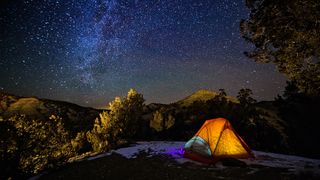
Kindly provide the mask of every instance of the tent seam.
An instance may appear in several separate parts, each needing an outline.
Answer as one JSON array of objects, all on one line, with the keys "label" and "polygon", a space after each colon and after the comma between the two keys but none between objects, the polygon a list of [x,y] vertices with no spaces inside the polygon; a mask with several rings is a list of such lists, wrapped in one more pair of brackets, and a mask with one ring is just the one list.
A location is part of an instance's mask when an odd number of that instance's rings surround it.
[{"label": "tent seam", "polygon": [[214,159],[214,155],[219,144],[220,139],[222,135],[222,133],[225,129],[225,128],[227,121],[225,121],[224,125],[221,131],[220,132],[219,137],[217,141],[216,146],[212,155]]}]

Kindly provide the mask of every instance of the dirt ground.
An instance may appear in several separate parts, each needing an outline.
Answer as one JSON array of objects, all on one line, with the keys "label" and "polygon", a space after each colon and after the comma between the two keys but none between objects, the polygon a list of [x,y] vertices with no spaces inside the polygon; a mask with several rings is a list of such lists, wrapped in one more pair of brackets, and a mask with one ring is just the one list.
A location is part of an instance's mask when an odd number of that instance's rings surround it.
[{"label": "dirt ground", "polygon": [[88,179],[92,180],[97,179],[106,179],[110,180],[115,179],[127,179],[150,180],[163,180],[172,179],[176,180],[199,179],[256,179],[261,180],[266,179],[270,180],[281,179],[320,179],[320,177],[316,177],[312,172],[306,172],[295,174],[283,168],[274,168],[262,166],[231,163],[221,162],[215,165],[201,165],[188,162],[189,163],[179,164],[169,157],[164,155],[149,157],[148,154],[141,154],[136,158],[128,159],[118,154],[114,153],[108,156],[90,161],[86,160],[69,164],[58,169],[50,172],[40,177],[40,179],[50,180],[51,179]]}]

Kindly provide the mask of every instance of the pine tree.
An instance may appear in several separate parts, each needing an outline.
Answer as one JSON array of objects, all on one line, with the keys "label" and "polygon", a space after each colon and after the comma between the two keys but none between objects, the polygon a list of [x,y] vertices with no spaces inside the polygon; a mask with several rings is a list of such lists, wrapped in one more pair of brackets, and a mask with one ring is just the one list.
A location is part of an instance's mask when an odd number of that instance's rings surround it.
[{"label": "pine tree", "polygon": [[242,35],[246,40],[255,45],[254,51],[244,53],[249,57],[258,62],[275,64],[279,72],[284,73],[290,80],[295,82],[300,92],[304,93],[311,96],[320,96],[320,10],[320,0],[283,0],[279,1],[269,0],[246,0],[246,4],[250,11],[250,15],[248,19],[242,21],[240,25]]},{"label": "pine tree", "polygon": [[133,138],[139,133],[141,124],[144,101],[142,94],[137,93],[134,89],[130,89],[127,96],[121,99],[120,97],[116,97],[114,101],[110,102],[108,107],[109,111],[105,111],[101,113],[99,118],[96,119],[93,129],[87,133],[88,140],[92,145],[93,150],[99,152],[105,151],[112,146],[116,146],[119,139]]}]

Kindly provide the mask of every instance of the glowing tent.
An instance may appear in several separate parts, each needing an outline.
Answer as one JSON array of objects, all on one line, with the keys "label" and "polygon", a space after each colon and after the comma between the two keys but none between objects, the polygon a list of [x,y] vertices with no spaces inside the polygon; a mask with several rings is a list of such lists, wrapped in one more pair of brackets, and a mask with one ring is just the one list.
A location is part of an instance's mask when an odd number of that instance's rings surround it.
[{"label": "glowing tent", "polygon": [[206,163],[213,163],[220,159],[225,158],[246,158],[253,157],[253,153],[248,146],[243,140],[235,131],[232,127],[229,121],[223,118],[218,118],[216,119],[208,120],[204,123],[200,129],[185,145],[184,150],[185,148],[184,156],[191,159]]}]

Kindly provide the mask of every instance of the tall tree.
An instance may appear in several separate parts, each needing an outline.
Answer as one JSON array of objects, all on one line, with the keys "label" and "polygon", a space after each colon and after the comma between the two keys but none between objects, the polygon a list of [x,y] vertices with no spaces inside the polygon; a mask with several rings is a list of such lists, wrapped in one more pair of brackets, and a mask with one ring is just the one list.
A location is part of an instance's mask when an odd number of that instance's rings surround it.
[{"label": "tall tree", "polygon": [[245,52],[246,55],[258,62],[267,63],[274,63],[280,72],[286,74],[289,79],[296,83],[299,91],[308,95],[316,96],[320,95],[320,13],[320,0],[283,0],[279,1],[269,0],[246,0],[246,5],[250,11],[250,15],[248,19],[241,21],[240,28],[242,35],[245,39],[255,45],[255,49],[250,52]]},{"label": "tall tree", "polygon": [[88,140],[92,145],[93,150],[97,152],[102,152],[115,145],[117,145],[117,141],[122,138],[126,139],[136,137],[141,130],[142,118],[143,109],[144,105],[144,99],[142,94],[137,93],[134,89],[130,89],[126,97],[116,97],[114,101],[110,102],[108,107],[109,111],[105,111],[100,114],[100,118],[96,118],[93,129],[86,134]]}]

